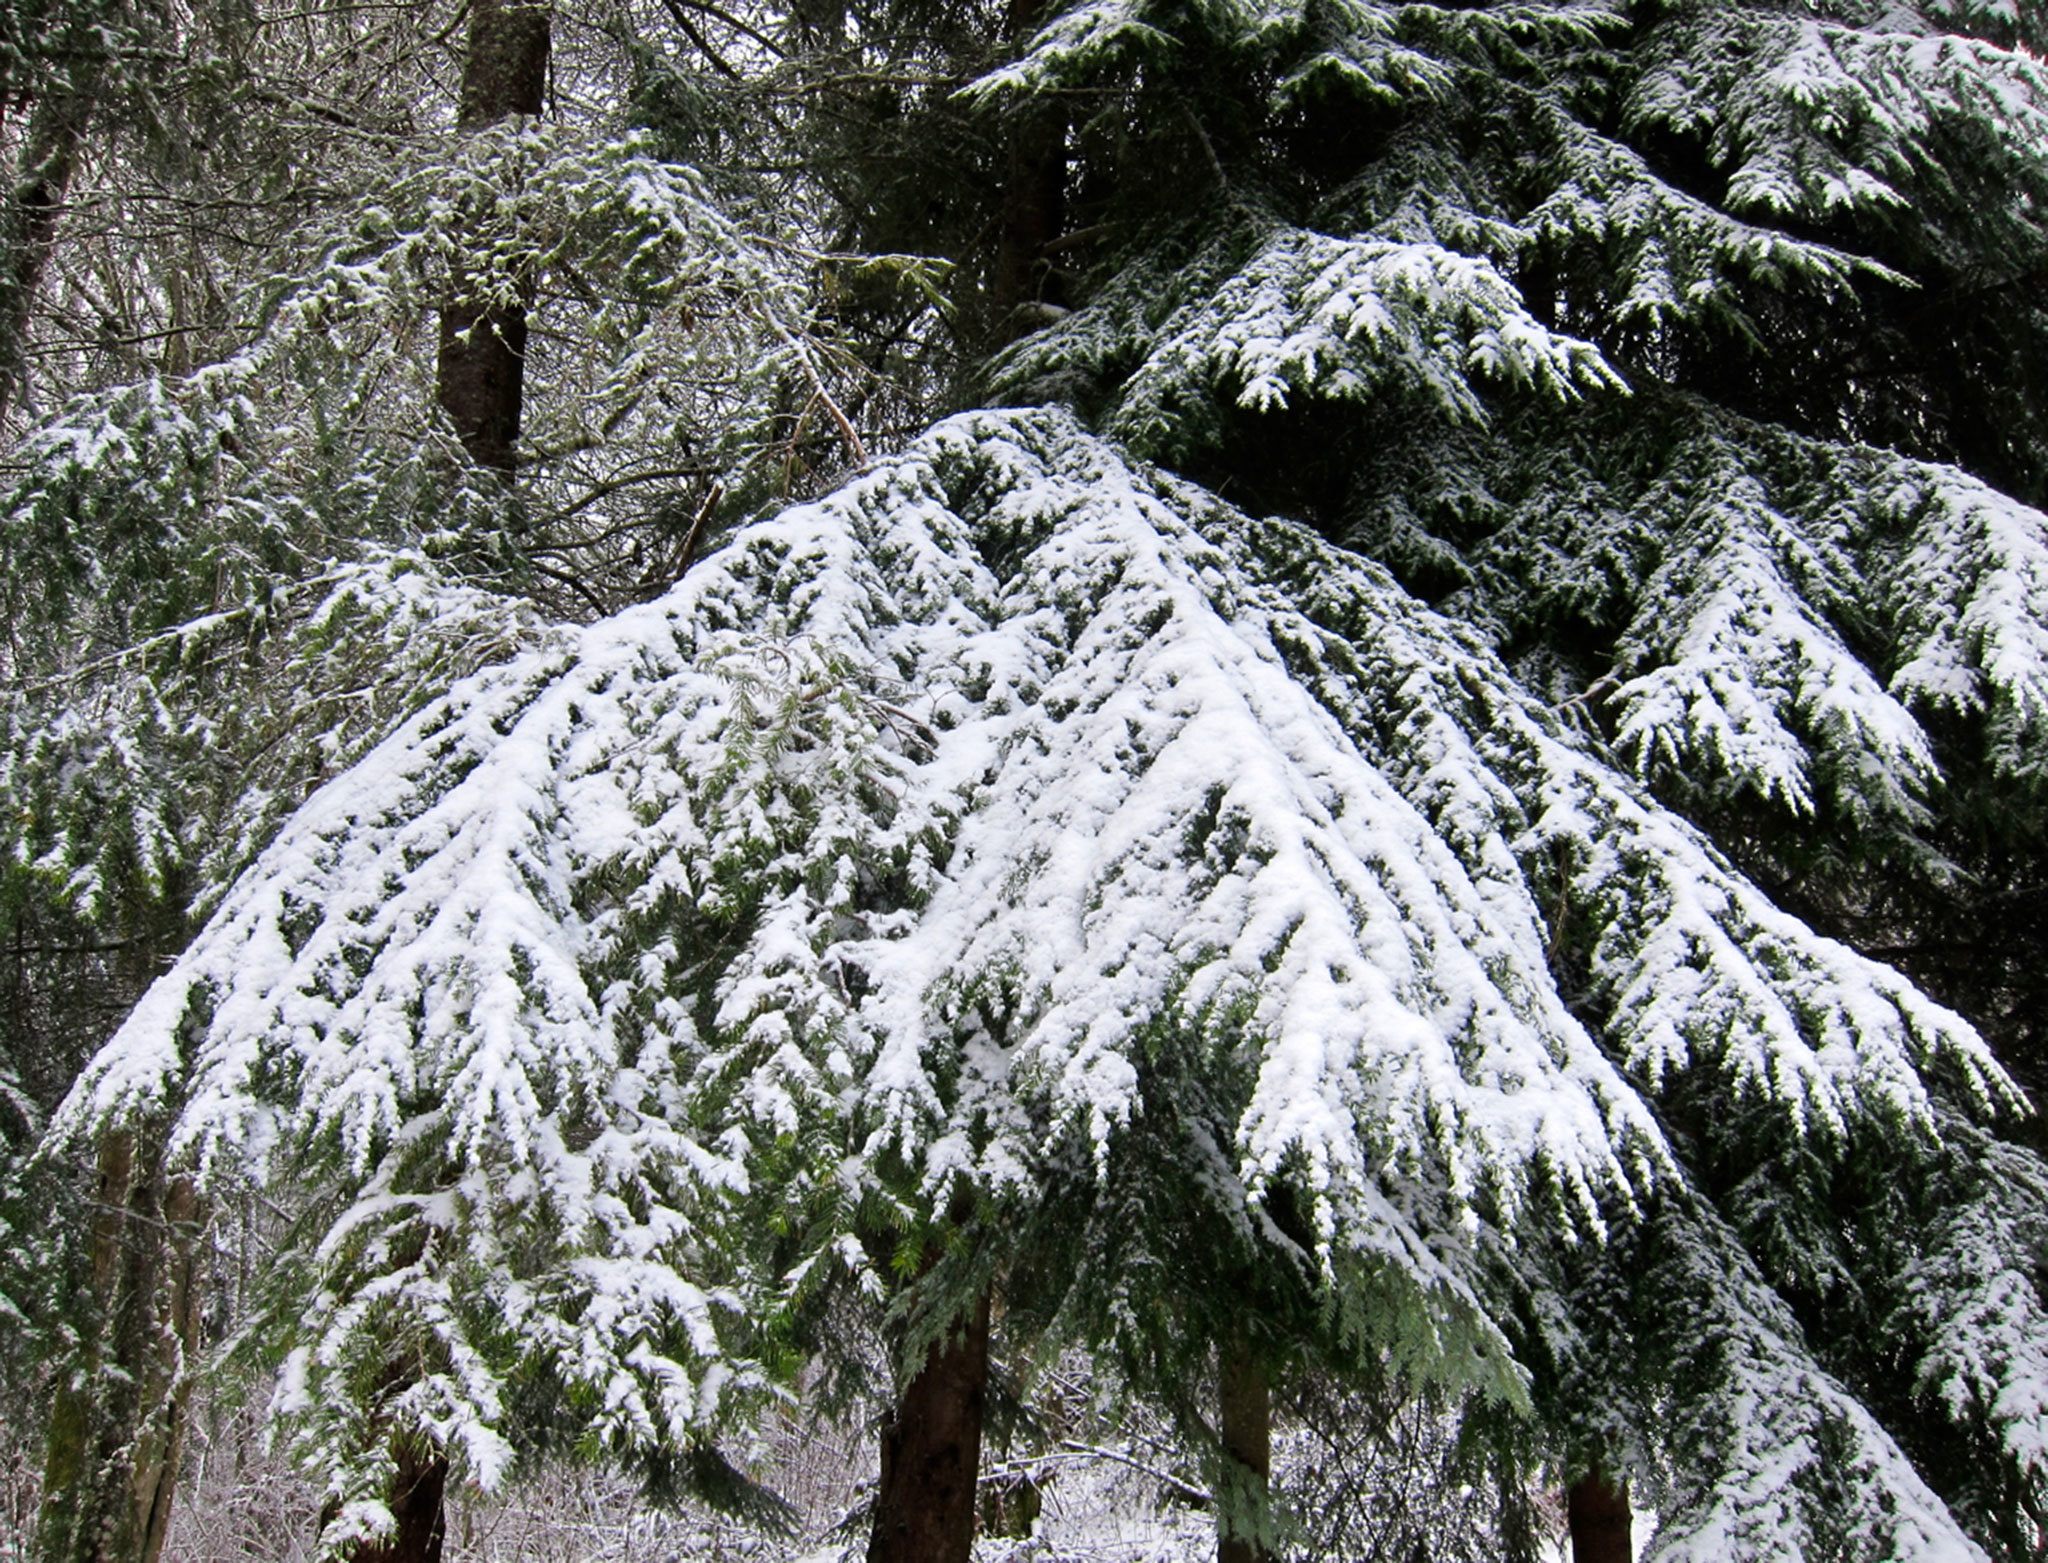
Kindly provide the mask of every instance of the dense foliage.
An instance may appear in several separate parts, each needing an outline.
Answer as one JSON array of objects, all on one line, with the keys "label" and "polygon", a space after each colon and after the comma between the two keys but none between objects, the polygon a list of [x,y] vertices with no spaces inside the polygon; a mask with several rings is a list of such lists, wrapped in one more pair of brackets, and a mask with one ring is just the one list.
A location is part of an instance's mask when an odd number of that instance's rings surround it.
[{"label": "dense foliage", "polygon": [[[246,51],[310,28],[329,59],[385,61],[345,135],[311,82],[219,99],[237,137],[272,126],[284,183],[226,238],[177,227],[225,302],[152,362],[94,355],[57,310],[0,322],[10,358],[0,890],[15,1003],[0,1035],[0,1129],[21,1188],[125,1137],[197,1208],[276,1211],[232,1360],[277,1370],[272,1409],[330,1500],[324,1542],[366,1558],[407,1525],[392,1478],[424,1461],[488,1490],[565,1451],[774,1518],[738,1450],[788,1395],[893,1402],[984,1333],[1016,1376],[1080,1350],[1191,1450],[1225,1533],[1274,1552],[1388,1544],[1330,1514],[1269,1505],[1209,1402],[1247,1371],[1313,1395],[1427,1407],[1445,1481],[1501,1499],[1435,1520],[1511,1552],[1535,1545],[1529,1491],[1595,1476],[1630,1479],[1665,1559],[2035,1557],[2048,1519],[2048,1185],[2026,1096],[2047,1082],[2048,862],[2048,315],[2048,19],[2026,2],[1100,0],[988,8],[895,4],[557,12],[552,115],[457,127],[447,38],[313,14],[131,18]],[[165,201],[157,143],[75,112],[60,19],[5,43],[16,165],[39,179],[37,123],[139,210]],[[480,470],[452,431],[432,318],[533,323],[516,470]],[[28,1351],[87,1353],[59,1242],[0,1226]],[[109,20],[98,35],[142,102],[202,102],[173,71]],[[92,285],[57,227],[23,277],[66,309]],[[142,313],[190,311],[177,288],[144,282]],[[197,153],[178,178],[237,202]],[[48,222],[29,179],[14,217]]]}]

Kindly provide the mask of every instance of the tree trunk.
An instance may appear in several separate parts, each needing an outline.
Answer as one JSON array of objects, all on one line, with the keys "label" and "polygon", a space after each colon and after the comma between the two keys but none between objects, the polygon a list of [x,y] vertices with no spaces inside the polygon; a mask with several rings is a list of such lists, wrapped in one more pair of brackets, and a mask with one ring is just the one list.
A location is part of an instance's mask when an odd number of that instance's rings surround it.
[{"label": "tree trunk", "polygon": [[387,1500],[397,1525],[392,1535],[380,1544],[357,1543],[348,1550],[349,1563],[440,1563],[445,1535],[444,1500],[448,1468],[445,1458],[436,1453],[423,1456],[404,1448],[393,1450],[394,1472]]},{"label": "tree trunk", "polygon": [[48,1438],[36,1554],[43,1563],[155,1563],[164,1546],[181,1455],[200,1317],[199,1237],[203,1221],[201,1201],[189,1176],[163,1176],[140,1150],[135,1132],[116,1131],[103,1138],[99,1155],[97,1202],[90,1235],[91,1297],[97,1315],[84,1323],[79,1363],[57,1392]]},{"label": "tree trunk", "polygon": [[1632,1563],[1631,1509],[1626,1485],[1610,1486],[1605,1476],[1597,1467],[1569,1488],[1566,1499],[1573,1563]]},{"label": "tree trunk", "polygon": [[[1033,101],[1016,109],[1009,123],[997,250],[991,273],[990,303],[997,346],[1019,338],[1042,321],[1033,306],[1059,303],[1059,290],[1048,263],[1049,246],[1061,235],[1065,219],[1067,115],[1059,104]],[[1049,13],[1048,0],[1009,0],[1005,32],[1014,44],[1027,40]]]},{"label": "tree trunk", "polygon": [[[526,303],[457,301],[441,310],[436,396],[472,462],[508,477],[516,471],[528,329]],[[543,106],[550,40],[550,13],[544,5],[508,4],[505,0],[474,0],[458,120],[463,129],[481,129],[514,114],[537,115]],[[458,274],[454,281],[458,295],[470,291],[475,280]]]},{"label": "tree trunk", "polygon": [[546,4],[521,3],[517,0],[474,0],[459,105],[459,126],[465,130],[484,128],[514,114],[536,116],[543,108],[551,33],[551,12]]},{"label": "tree trunk", "polygon": [[15,179],[0,217],[0,418],[23,388],[27,373],[28,336],[35,300],[54,247],[57,227],[84,138],[100,72],[96,65],[80,64],[81,80],[68,90],[43,98],[31,113],[17,161]]},{"label": "tree trunk", "polygon": [[1219,1348],[1219,1430],[1225,1457],[1224,1488],[1218,1507],[1218,1563],[1273,1563],[1274,1554],[1267,1545],[1267,1493],[1270,1474],[1271,1390],[1264,1370],[1252,1354],[1245,1336],[1236,1333]]},{"label": "tree trunk", "polygon": [[991,1300],[985,1293],[951,1335],[934,1346],[918,1373],[904,1387],[882,1430],[880,1479],[867,1558],[868,1563],[968,1563],[975,1531],[977,1478],[987,1386]]},{"label": "tree trunk", "polygon": [[141,1362],[144,1417],[135,1437],[131,1489],[135,1531],[141,1542],[136,1563],[154,1563],[164,1547],[183,1452],[189,1397],[200,1332],[202,1283],[198,1239],[202,1218],[198,1189],[189,1174],[170,1176],[160,1201],[163,1238],[155,1263],[158,1295],[146,1324],[154,1337]]}]

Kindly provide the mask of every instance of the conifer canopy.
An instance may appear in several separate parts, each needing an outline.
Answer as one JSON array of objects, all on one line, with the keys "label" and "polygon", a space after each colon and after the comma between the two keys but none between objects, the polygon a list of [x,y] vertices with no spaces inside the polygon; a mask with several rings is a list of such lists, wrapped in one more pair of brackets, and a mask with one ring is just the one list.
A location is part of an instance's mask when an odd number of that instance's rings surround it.
[{"label": "conifer canopy", "polygon": [[[273,1408],[330,1496],[329,1549],[389,1536],[392,1451],[424,1450],[489,1491],[546,1451],[701,1474],[805,1373],[873,1367],[817,1320],[841,1307],[883,1323],[903,1371],[998,1295],[1005,1351],[1086,1350],[1179,1415],[1226,1339],[1283,1370],[1446,1396],[1518,1481],[1617,1473],[1659,1518],[1648,1556],[1672,1560],[2035,1557],[2048,1517],[2048,1188],[2028,1093],[2048,1084],[2048,443],[2048,21],[2026,0],[1095,1],[1014,11],[1001,41],[902,2],[716,37],[767,176],[719,170],[717,136],[634,130],[510,124],[429,142],[403,174],[325,214],[218,363],[92,389],[21,437],[0,533],[12,643],[79,613],[82,650],[7,653],[7,902],[86,928],[151,911],[179,948],[50,1117],[46,1159],[146,1125],[164,1161],[221,1204],[260,1192],[286,1224],[242,1346],[277,1370]],[[466,467],[393,334],[449,301],[554,314],[517,481]],[[912,144],[929,199],[920,233],[890,160]]]}]

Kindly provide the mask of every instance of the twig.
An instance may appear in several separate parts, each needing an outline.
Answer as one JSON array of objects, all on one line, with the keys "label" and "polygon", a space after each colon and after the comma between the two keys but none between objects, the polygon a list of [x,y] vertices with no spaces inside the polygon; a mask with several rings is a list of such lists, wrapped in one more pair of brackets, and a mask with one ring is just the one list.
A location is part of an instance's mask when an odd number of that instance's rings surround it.
[{"label": "twig", "polygon": [[1125,1452],[1067,1438],[1058,1446],[1069,1458],[1064,1460],[1058,1455],[1027,1456],[999,1463],[991,1467],[989,1474],[1012,1471],[1026,1473],[1049,1466],[1099,1459],[1123,1465],[1159,1482],[1191,1506],[1205,1508],[1213,1504],[1213,1496],[1208,1491]]},{"label": "twig", "polygon": [[695,561],[697,549],[704,526],[717,504],[722,500],[725,491],[722,483],[714,482],[708,495],[692,521],[683,541],[679,562],[674,574],[677,580],[686,574]]},{"label": "twig", "polygon": [[677,0],[664,0],[665,7],[676,24],[698,51],[718,72],[729,80],[738,81],[743,79],[742,73],[722,57],[711,45]]},{"label": "twig", "polygon": [[864,469],[869,463],[869,456],[850,419],[826,387],[811,357],[808,345],[794,338],[771,310],[764,315],[772,331],[794,353],[812,388],[815,397],[832,418],[856,467]]}]

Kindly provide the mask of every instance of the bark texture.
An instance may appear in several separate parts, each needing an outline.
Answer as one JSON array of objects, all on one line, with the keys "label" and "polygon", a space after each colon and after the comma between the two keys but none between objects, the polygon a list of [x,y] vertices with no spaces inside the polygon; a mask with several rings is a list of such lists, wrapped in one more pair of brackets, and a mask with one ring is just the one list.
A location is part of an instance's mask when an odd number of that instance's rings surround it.
[{"label": "bark texture", "polygon": [[67,89],[41,97],[30,114],[16,162],[13,184],[0,217],[0,417],[13,404],[26,378],[30,327],[36,298],[53,251],[59,221],[80,156],[101,76],[93,50],[81,43],[76,78]]},{"label": "bark texture", "polygon": [[1247,1534],[1236,1526],[1238,1514],[1247,1509],[1264,1514],[1271,1463],[1271,1398],[1268,1378],[1241,1335],[1224,1342],[1219,1351],[1219,1431],[1229,1469],[1225,1475],[1234,1499],[1219,1506],[1218,1563],[1274,1563],[1275,1555],[1257,1534]]},{"label": "bark texture", "polygon": [[[990,302],[997,345],[1013,341],[1041,322],[1033,305],[1059,304],[1061,289],[1049,257],[1051,247],[1062,234],[1065,222],[1067,115],[1059,103],[1034,100],[1014,110],[1008,125],[997,249],[991,272]],[[1008,0],[1005,32],[1013,44],[1027,40],[1050,13],[1049,0]]]},{"label": "bark texture", "polygon": [[189,1177],[158,1173],[154,1145],[124,1130],[105,1137],[98,1156],[96,1205],[90,1237],[91,1289],[76,1371],[61,1385],[51,1412],[36,1552],[42,1563],[154,1563],[163,1549],[180,1462],[200,1315],[199,1239],[204,1219],[199,1196]]},{"label": "bark texture", "polygon": [[441,1563],[445,1535],[444,1502],[448,1466],[439,1454],[424,1455],[402,1448],[393,1451],[394,1469],[387,1501],[396,1522],[394,1533],[380,1544],[358,1543],[348,1550],[349,1563]]},{"label": "bark texture", "polygon": [[459,127],[479,130],[514,114],[537,116],[543,108],[551,33],[551,13],[545,5],[513,3],[502,0],[473,0],[459,108]]},{"label": "bark texture", "polygon": [[1614,1487],[1597,1468],[1567,1489],[1567,1509],[1573,1563],[1632,1563],[1631,1509],[1626,1483]]},{"label": "bark texture", "polygon": [[522,304],[496,309],[454,304],[441,312],[437,397],[470,459],[481,467],[509,476],[517,470],[517,443],[521,425],[528,313]]},{"label": "bark texture", "polygon": [[[481,467],[509,477],[516,471],[528,333],[526,303],[466,300],[460,296],[477,290],[474,277],[456,277],[457,299],[441,311],[436,395],[470,458]],[[537,115],[543,106],[551,32],[550,12],[543,6],[507,3],[503,0],[474,0],[459,107],[459,125],[465,129],[481,129],[513,115]]]},{"label": "bark texture", "polygon": [[976,1485],[987,1390],[991,1301],[986,1293],[949,1336],[934,1347],[919,1372],[903,1388],[882,1430],[880,1480],[867,1556],[868,1563],[969,1563],[976,1523]]}]

